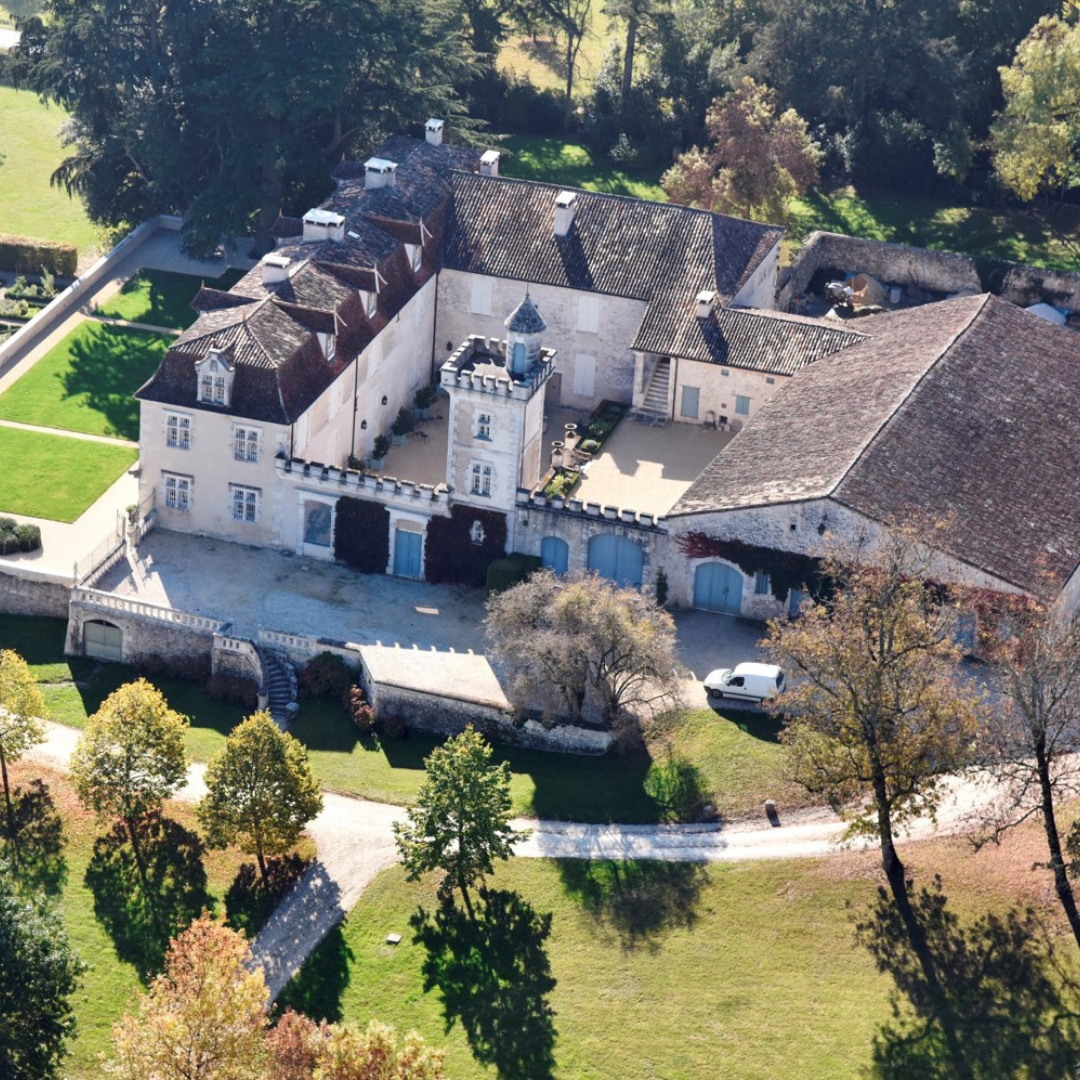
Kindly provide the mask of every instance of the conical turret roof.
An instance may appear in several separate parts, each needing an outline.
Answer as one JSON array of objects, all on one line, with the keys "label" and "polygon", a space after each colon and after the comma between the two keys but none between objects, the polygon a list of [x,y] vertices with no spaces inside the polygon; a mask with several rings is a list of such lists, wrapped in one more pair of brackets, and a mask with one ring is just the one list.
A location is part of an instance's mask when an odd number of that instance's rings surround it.
[{"label": "conical turret roof", "polygon": [[546,330],[547,326],[538,311],[527,291],[524,299],[504,322],[504,326],[511,332],[521,334],[539,334]]}]

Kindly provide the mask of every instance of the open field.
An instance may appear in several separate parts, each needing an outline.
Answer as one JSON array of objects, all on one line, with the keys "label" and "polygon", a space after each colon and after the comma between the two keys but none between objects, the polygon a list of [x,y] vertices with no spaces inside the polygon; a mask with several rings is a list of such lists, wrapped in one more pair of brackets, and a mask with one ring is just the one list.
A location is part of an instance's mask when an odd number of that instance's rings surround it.
[{"label": "open field", "polygon": [[[566,70],[565,59],[565,42],[563,38],[554,41],[548,36],[538,35],[535,41],[527,35],[515,35],[507,38],[498,53],[497,66],[500,71],[531,81],[537,87],[559,91],[565,91]],[[578,100],[591,91],[592,83],[602,64],[605,53],[612,38],[620,33],[620,21],[609,17],[600,4],[594,4],[589,17],[589,28],[581,45],[575,71],[574,96]]]},{"label": "open field", "polygon": [[58,132],[67,115],[57,107],[44,105],[33,93],[0,86],[0,148],[6,157],[0,171],[0,226],[4,232],[73,244],[78,247],[80,262],[84,262],[96,244],[96,230],[86,217],[81,201],[69,197],[63,189],[50,186],[50,177],[65,155]]},{"label": "open field", "polygon": [[73,522],[106,491],[138,457],[137,449],[5,427],[0,427],[0,462],[18,462],[0,467],[0,513],[18,514],[65,522]]},{"label": "open field", "polygon": [[35,364],[0,397],[0,418],[20,422],[136,441],[139,436],[139,404],[131,395],[153,374],[173,338],[94,322],[83,322]]},{"label": "open field", "polygon": [[[202,279],[196,276],[166,271],[147,269],[139,271],[125,283],[121,290],[97,310],[103,316],[174,329],[186,329],[198,316],[189,306],[199,290]],[[243,271],[231,270],[216,279],[207,279],[206,286],[226,291],[243,276]]]}]

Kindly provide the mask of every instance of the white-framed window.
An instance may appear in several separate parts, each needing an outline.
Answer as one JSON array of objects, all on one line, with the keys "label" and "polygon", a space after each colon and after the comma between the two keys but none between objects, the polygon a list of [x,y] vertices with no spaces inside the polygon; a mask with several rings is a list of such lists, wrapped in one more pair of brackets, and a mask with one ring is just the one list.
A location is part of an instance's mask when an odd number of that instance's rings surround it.
[{"label": "white-framed window", "polygon": [[735,395],[735,413],[739,415],[749,415],[751,399],[747,396]]},{"label": "white-framed window", "polygon": [[250,523],[256,523],[259,518],[261,495],[260,489],[233,484],[230,484],[231,512],[234,520]]},{"label": "white-framed window", "polygon": [[166,412],[165,417],[166,445],[171,448],[186,450],[190,449],[191,443],[191,418],[183,414],[171,412]]},{"label": "white-framed window", "polygon": [[162,477],[165,502],[167,508],[183,512],[189,512],[191,503],[191,497],[192,477],[170,473],[163,473]]},{"label": "white-framed window", "polygon": [[234,429],[234,459],[240,461],[258,462],[259,458],[261,435],[260,429],[237,425]]},{"label": "white-framed window", "polygon": [[600,300],[596,295],[584,295],[579,298],[578,308],[577,331],[585,333],[598,333]]},{"label": "white-framed window", "polygon": [[471,293],[470,310],[472,314],[486,316],[490,316],[492,308],[492,278],[480,276],[473,276],[471,284]]},{"label": "white-framed window", "polygon": [[404,244],[409,259],[412,270],[417,273],[422,269],[422,245]]},{"label": "white-framed window", "polygon": [[374,290],[358,290],[358,294],[362,303],[365,315],[369,319],[373,318],[377,311],[377,292]]},{"label": "white-framed window", "polygon": [[490,441],[491,437],[491,414],[482,413],[478,415],[477,423],[476,438],[483,440]]},{"label": "white-framed window", "polygon": [[475,495],[491,496],[493,471],[491,466],[481,463],[473,463],[471,473],[471,493]]},{"label": "white-framed window", "polygon": [[209,372],[204,372],[200,381],[200,401],[217,405],[224,405],[228,404],[227,395],[227,378],[223,375],[215,375]]},{"label": "white-framed window", "polygon": [[325,341],[325,353],[327,362],[332,362],[336,354],[336,334],[327,334]]},{"label": "white-framed window", "polygon": [[767,595],[770,590],[770,577],[768,573],[764,571],[759,571],[755,572],[754,589],[755,595]]}]

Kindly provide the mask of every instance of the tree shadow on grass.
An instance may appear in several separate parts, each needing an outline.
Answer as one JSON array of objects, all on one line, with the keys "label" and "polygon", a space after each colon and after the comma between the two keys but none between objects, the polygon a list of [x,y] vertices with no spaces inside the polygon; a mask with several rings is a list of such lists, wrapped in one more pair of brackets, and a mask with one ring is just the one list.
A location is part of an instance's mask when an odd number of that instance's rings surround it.
[{"label": "tree shadow on grass", "polygon": [[553,1010],[547,998],[555,985],[544,945],[551,931],[551,914],[538,914],[529,903],[512,891],[480,889],[476,920],[455,906],[449,895],[444,895],[433,917],[421,907],[410,919],[416,943],[424,945],[427,955],[423,965],[424,991],[439,990],[447,1032],[460,1021],[476,1061],[495,1066],[500,1080],[546,1080],[553,1075],[556,1033]]},{"label": "tree shadow on grass", "polygon": [[700,894],[709,877],[703,864],[691,862],[665,862],[649,860],[605,861],[566,859],[557,863],[564,887],[598,922],[614,931],[624,949],[633,950],[644,946],[654,951],[661,946],[657,939],[661,933],[672,927],[689,928],[696,924]]},{"label": "tree shadow on grass", "polygon": [[339,1022],[343,1017],[342,1000],[350,981],[351,964],[355,956],[339,924],[327,936],[283,989],[275,1001],[275,1011],[279,1014],[290,1008],[317,1021]]},{"label": "tree shadow on grass", "polygon": [[95,916],[113,940],[118,958],[133,964],[144,979],[161,969],[170,939],[212,904],[203,861],[204,849],[200,836],[167,817],[155,815],[140,827],[140,841],[146,870],[147,886],[143,885],[126,831],[119,822],[110,832],[96,840],[84,880],[94,897]]},{"label": "tree shadow on grass", "polygon": [[671,822],[694,822],[702,820],[711,797],[700,770],[686,759],[669,751],[659,760],[654,762],[646,776],[644,786],[645,793],[654,800],[657,807],[659,820]]},{"label": "tree shadow on grass", "polygon": [[1053,948],[1033,912],[1012,910],[1003,916],[988,914],[965,926],[949,908],[938,878],[934,886],[913,896],[914,911],[925,933],[948,1008],[955,1019],[956,1031],[946,1032],[905,926],[889,893],[882,889],[867,918],[856,926],[858,939],[872,954],[880,971],[893,977],[892,1020],[882,1026],[874,1041],[872,1075],[890,1080],[915,1077],[945,1080],[958,1074],[957,1064],[948,1043],[960,1047],[969,1074],[975,1078],[1072,1076],[1080,1053],[1079,989],[1057,963]]},{"label": "tree shadow on grass", "polygon": [[267,878],[263,880],[255,863],[243,863],[225,897],[225,904],[228,924],[252,939],[258,934],[277,905],[303,876],[313,862],[294,853],[286,856],[267,859]]},{"label": "tree shadow on grass", "polygon": [[63,825],[47,786],[40,778],[13,788],[12,795],[17,846],[6,835],[0,845],[0,853],[8,863],[15,878],[20,885],[34,891],[43,891],[50,895],[58,895],[67,879],[67,867],[63,852]]}]

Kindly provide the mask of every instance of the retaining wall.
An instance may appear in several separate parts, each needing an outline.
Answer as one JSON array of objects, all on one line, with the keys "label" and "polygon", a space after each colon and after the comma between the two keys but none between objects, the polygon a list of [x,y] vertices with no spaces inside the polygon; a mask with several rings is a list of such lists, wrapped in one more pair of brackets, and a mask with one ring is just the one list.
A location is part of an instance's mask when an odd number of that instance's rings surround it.
[{"label": "retaining wall", "polygon": [[70,580],[61,582],[52,578],[38,577],[31,571],[25,571],[17,576],[0,571],[0,613],[67,618],[70,598]]}]

